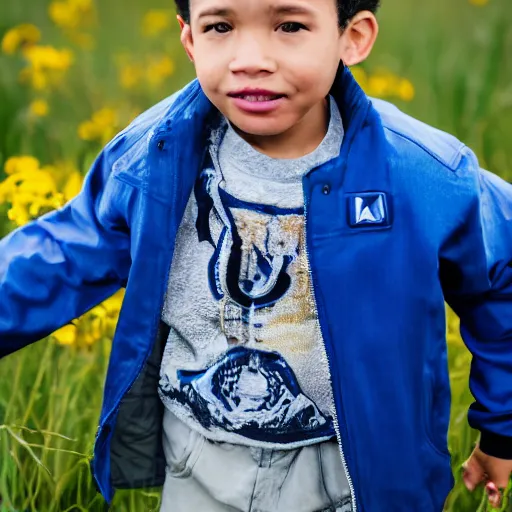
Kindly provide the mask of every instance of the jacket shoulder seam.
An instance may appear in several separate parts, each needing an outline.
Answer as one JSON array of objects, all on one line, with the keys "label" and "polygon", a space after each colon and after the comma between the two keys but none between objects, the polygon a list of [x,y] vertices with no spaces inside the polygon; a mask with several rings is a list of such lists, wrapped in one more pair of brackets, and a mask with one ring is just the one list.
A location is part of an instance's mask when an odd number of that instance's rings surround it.
[{"label": "jacket shoulder seam", "polygon": [[416,139],[401,132],[387,125],[383,125],[385,130],[387,130],[408,141],[415,145],[437,161],[445,167],[454,172],[456,171],[462,155],[462,151],[466,146],[464,143],[460,142],[459,147],[455,148],[454,156],[450,162],[448,162],[439,155],[426,146]]}]

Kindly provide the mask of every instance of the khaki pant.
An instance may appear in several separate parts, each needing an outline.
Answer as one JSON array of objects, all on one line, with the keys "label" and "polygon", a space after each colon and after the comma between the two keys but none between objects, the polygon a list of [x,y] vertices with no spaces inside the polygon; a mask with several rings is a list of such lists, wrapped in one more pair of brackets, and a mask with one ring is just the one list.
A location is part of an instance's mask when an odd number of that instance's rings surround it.
[{"label": "khaki pant", "polygon": [[352,511],[348,485],[343,468],[338,445],[335,440],[291,450],[261,449],[210,441],[191,429],[166,410],[164,416],[164,449],[167,462],[167,469],[160,512],[314,512],[327,511],[348,512]]}]

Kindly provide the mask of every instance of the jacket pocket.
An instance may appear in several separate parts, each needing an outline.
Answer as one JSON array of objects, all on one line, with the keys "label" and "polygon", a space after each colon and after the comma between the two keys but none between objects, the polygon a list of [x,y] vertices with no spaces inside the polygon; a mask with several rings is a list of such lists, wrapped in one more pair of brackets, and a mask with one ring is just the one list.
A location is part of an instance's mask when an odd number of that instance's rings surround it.
[{"label": "jacket pocket", "polygon": [[166,410],[164,416],[164,427],[163,444],[166,461],[166,471],[176,478],[186,478],[190,476],[195,465],[203,450],[205,439],[201,434],[189,427],[168,410]]},{"label": "jacket pocket", "polygon": [[426,375],[425,396],[423,401],[424,405],[423,410],[424,428],[427,440],[431,447],[441,456],[447,458],[451,457],[450,452],[448,451],[446,438],[447,434],[449,418],[444,422],[444,415],[443,404],[441,398],[442,391],[437,384],[433,374],[431,370],[427,368]]}]

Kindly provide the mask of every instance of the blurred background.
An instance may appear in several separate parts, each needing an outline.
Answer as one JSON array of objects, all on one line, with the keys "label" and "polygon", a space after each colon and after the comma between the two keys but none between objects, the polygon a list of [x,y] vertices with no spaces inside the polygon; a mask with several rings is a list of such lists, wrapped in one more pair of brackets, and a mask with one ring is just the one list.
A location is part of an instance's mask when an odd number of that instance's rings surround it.
[{"label": "blurred background", "polygon": [[[79,192],[84,174],[103,145],[142,111],[193,79],[194,71],[180,46],[173,0],[2,0],[0,10],[0,237],[46,212],[59,207]],[[352,71],[368,94],[390,100],[411,115],[457,136],[475,150],[483,166],[512,181],[512,0],[384,0],[379,16],[382,31],[370,60]],[[0,362],[0,511],[105,511],[109,509],[94,489],[88,469],[100,409],[103,381],[107,366],[111,339],[122,300],[121,292],[48,338]],[[469,495],[460,483],[460,465],[470,453],[477,435],[467,427],[466,412],[472,399],[467,386],[470,357],[458,335],[458,319],[448,310],[447,332],[453,403],[449,442],[457,484],[447,502],[446,510],[464,512],[487,509],[481,494]],[[117,492],[111,511],[158,511],[160,489]],[[511,510],[506,499],[502,510]]]}]

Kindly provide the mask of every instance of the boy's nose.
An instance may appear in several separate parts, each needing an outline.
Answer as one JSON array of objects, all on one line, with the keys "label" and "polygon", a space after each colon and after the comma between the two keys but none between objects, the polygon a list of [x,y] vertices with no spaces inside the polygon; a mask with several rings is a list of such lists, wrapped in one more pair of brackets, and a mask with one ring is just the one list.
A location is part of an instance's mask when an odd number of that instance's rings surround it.
[{"label": "boy's nose", "polygon": [[266,44],[263,43],[253,36],[240,38],[235,46],[235,52],[229,66],[230,72],[237,73],[243,72],[251,75],[261,73],[272,73],[276,71],[277,67],[276,61],[273,57]]}]

